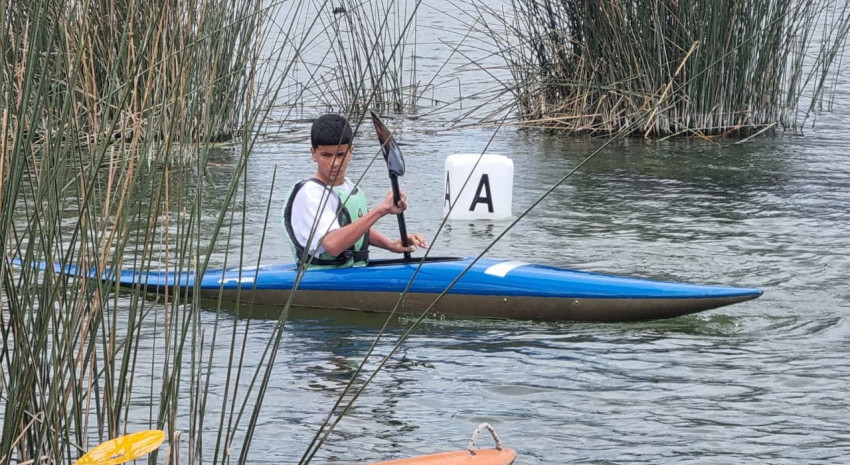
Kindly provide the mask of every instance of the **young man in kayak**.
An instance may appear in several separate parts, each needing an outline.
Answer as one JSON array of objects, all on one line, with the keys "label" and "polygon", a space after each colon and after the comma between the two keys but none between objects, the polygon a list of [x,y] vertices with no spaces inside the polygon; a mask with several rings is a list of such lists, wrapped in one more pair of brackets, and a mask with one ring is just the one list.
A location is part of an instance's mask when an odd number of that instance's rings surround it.
[{"label": "young man in kayak", "polygon": [[346,170],[353,154],[352,129],[344,117],[328,113],[314,122],[311,129],[311,153],[313,161],[317,164],[317,170],[312,178],[297,183],[290,192],[284,208],[282,221],[294,250],[296,261],[308,264],[309,268],[362,266],[367,263],[369,245],[398,253],[411,252],[417,247],[427,247],[422,234],[408,234],[409,247],[404,247],[400,238],[393,241],[373,227],[379,219],[387,215],[400,213],[407,209],[406,195],[402,193],[398,204],[394,203],[392,190],[374,209],[369,209],[365,196],[346,176]]}]

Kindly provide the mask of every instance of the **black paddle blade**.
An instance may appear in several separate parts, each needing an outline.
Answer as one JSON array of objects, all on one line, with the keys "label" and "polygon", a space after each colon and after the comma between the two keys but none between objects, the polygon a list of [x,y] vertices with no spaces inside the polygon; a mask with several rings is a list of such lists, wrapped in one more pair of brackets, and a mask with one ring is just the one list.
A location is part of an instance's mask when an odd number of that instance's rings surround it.
[{"label": "black paddle blade", "polygon": [[389,171],[397,176],[403,176],[405,171],[405,166],[403,157],[400,149],[389,130],[382,122],[375,112],[371,112],[372,120],[380,143],[382,147],[385,160]]}]

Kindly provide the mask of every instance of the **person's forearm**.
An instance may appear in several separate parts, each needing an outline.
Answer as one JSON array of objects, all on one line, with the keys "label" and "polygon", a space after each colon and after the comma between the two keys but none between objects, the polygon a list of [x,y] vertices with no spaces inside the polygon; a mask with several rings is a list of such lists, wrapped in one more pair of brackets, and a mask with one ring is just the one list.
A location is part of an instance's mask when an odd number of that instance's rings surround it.
[{"label": "person's forearm", "polygon": [[370,245],[384,249],[388,250],[392,250],[392,247],[395,241],[386,236],[373,227],[370,231],[369,241],[370,239]]},{"label": "person's forearm", "polygon": [[322,240],[322,245],[327,252],[333,256],[337,256],[347,249],[354,245],[380,218],[384,216],[381,210],[376,208],[367,212],[367,214],[355,221],[347,225],[326,234]]}]

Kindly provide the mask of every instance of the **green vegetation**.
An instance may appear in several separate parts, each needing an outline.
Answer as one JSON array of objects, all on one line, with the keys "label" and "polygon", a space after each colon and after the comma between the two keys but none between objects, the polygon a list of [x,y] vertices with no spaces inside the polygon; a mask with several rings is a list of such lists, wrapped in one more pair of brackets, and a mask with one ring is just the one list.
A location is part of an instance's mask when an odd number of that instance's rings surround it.
[{"label": "green vegetation", "polygon": [[418,99],[416,81],[415,54],[416,42],[414,21],[419,2],[362,3],[342,2],[334,8],[333,21],[323,27],[326,36],[323,41],[331,45],[327,50],[326,60],[322,60],[324,70],[316,74],[314,87],[325,90],[320,99],[331,108],[343,108],[354,114],[360,114],[371,108],[386,111],[402,112],[415,104]]},{"label": "green vegetation", "polygon": [[640,0],[589,2],[577,0],[511,0],[513,8],[505,11],[481,7],[479,11],[487,24],[486,31],[499,48],[514,78],[509,89],[517,104],[521,124],[591,134],[609,134],[625,130],[628,134],[651,137],[674,135],[747,135],[776,127],[789,131],[801,130],[809,111],[823,105],[850,27],[850,11],[844,2],[822,0],[810,2],[795,0]]},{"label": "green vegetation", "polygon": [[[7,2],[0,12],[0,77],[2,81],[0,135],[0,240],[5,248],[0,270],[2,278],[0,412],[0,463],[67,463],[95,443],[135,430],[157,427],[173,433],[180,417],[204,418],[207,345],[199,331],[197,306],[186,295],[173,295],[158,303],[144,300],[139,291],[117,294],[112,285],[87,276],[69,279],[54,271],[54,266],[96,271],[93,276],[128,265],[134,268],[163,266],[173,270],[201,270],[212,250],[200,240],[202,219],[213,232],[221,229],[227,209],[234,201],[252,139],[245,137],[263,114],[251,106],[262,44],[258,31],[269,12],[258,2],[155,0],[59,1]],[[202,214],[203,184],[212,142],[232,139],[237,135],[242,144],[232,147],[237,165],[230,193],[212,220]],[[200,461],[200,426],[192,422],[188,461]],[[149,420],[134,420],[133,405],[150,405]],[[138,357],[154,337],[157,357]],[[45,261],[48,270],[42,272],[29,265]]]}]

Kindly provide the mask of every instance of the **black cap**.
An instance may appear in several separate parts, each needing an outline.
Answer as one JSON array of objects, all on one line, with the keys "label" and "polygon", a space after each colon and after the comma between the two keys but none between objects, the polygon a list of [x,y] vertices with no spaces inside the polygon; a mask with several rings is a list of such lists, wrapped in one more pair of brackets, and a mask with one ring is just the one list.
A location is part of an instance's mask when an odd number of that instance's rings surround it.
[{"label": "black cap", "polygon": [[350,144],[353,136],[352,130],[346,119],[341,116],[334,114],[326,114],[314,121],[311,130],[311,145],[315,148],[321,145],[335,145]]}]

